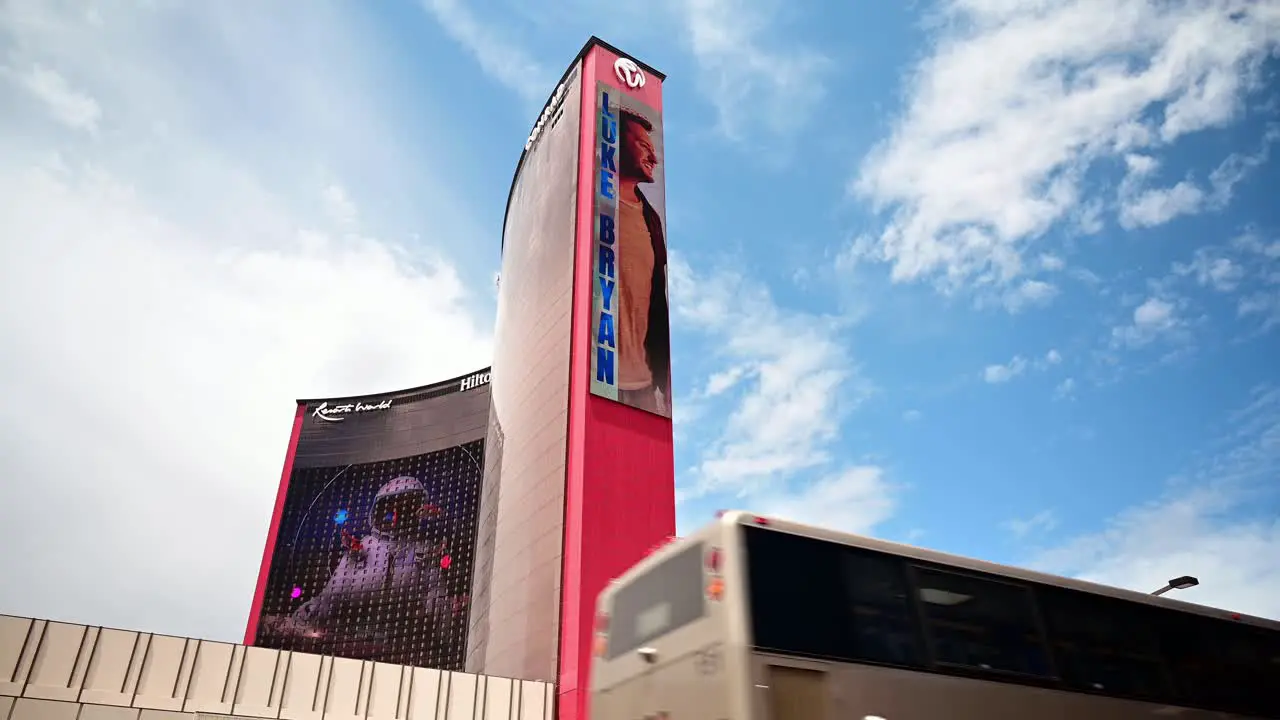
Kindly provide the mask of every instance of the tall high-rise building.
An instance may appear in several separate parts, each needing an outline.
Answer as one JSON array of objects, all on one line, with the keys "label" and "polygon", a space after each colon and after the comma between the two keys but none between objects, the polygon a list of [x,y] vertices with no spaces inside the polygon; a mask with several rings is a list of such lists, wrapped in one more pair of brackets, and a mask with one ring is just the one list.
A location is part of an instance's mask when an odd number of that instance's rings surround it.
[{"label": "tall high-rise building", "polygon": [[649,548],[674,533],[675,520],[662,100],[663,75],[593,37],[566,70],[530,133],[511,186],[504,223],[488,447],[482,490],[466,665],[467,671],[557,682],[562,719],[580,718],[585,701],[595,597],[608,581],[639,560]]},{"label": "tall high-rise building", "polygon": [[300,401],[246,637],[251,644],[555,683],[559,719],[585,717],[594,602],[607,583],[675,532],[674,475],[661,73],[593,37],[565,71],[529,134],[512,180],[503,229],[498,311],[492,369],[421,388],[371,397]]}]

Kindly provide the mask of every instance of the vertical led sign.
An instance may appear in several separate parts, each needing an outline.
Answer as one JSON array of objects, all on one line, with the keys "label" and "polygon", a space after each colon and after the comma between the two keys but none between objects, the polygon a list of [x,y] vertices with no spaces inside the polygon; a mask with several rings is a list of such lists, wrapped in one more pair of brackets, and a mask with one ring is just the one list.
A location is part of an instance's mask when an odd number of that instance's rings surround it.
[{"label": "vertical led sign", "polygon": [[[670,345],[662,126],[661,113],[609,83],[598,82],[595,89],[595,171],[593,176],[594,224],[591,393],[665,417],[671,417]],[[634,89],[645,86],[645,72],[627,57],[615,61],[614,73],[620,84]]]}]

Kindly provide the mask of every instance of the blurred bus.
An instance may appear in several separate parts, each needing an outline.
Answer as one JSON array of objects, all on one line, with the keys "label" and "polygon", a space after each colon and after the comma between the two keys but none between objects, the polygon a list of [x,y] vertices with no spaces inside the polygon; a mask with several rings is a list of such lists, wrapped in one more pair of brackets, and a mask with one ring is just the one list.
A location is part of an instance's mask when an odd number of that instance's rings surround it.
[{"label": "blurred bus", "polygon": [[1213,608],[733,511],[701,531],[661,547],[614,582],[600,596],[597,607],[590,713],[593,720],[886,720],[991,719],[1280,718],[1280,623]]}]

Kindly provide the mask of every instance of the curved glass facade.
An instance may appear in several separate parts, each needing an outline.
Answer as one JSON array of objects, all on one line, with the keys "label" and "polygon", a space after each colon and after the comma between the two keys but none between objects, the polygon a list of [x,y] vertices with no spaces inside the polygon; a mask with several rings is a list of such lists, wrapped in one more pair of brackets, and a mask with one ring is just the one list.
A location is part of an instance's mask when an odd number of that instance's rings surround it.
[{"label": "curved glass facade", "polygon": [[469,671],[532,680],[555,681],[557,670],[565,493],[579,133],[582,96],[579,62],[573,64],[542,114],[522,158],[510,193],[504,230],[493,368],[493,389],[487,445],[490,449],[484,470],[466,667]]}]

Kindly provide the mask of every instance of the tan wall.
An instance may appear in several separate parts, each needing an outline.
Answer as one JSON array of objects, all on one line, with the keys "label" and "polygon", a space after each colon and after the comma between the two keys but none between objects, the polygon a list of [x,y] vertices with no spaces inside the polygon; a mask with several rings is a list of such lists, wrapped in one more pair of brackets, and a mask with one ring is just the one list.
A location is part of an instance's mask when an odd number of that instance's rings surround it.
[{"label": "tan wall", "polygon": [[552,720],[554,687],[550,684],[347,659],[0,615],[0,720],[191,720],[190,713],[282,720]]}]

